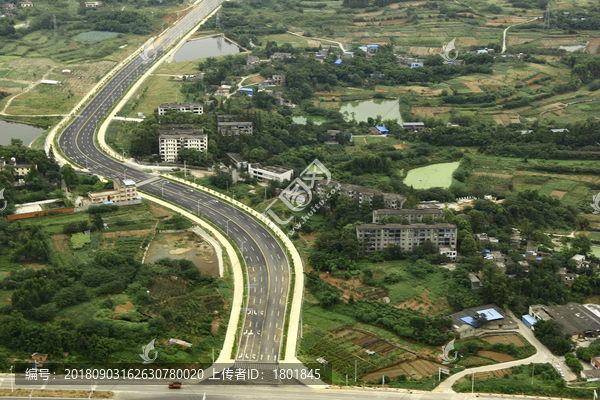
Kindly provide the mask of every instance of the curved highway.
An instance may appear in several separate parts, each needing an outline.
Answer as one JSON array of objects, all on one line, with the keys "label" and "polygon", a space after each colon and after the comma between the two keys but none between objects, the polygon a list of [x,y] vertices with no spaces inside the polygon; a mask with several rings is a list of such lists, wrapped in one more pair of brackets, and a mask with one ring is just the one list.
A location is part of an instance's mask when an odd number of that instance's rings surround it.
[{"label": "curved highway", "polygon": [[[231,236],[241,250],[247,267],[248,285],[248,302],[236,356],[236,362],[264,363],[270,364],[278,363],[282,344],[282,338],[290,279],[289,263],[283,250],[269,231],[251,217],[223,201],[183,185],[148,174],[108,157],[95,146],[94,136],[98,122],[131,83],[150,63],[147,56],[139,55],[113,77],[98,93],[63,132],[58,140],[59,146],[68,157],[100,176],[125,178],[136,182],[138,188],[205,216],[218,225]],[[167,32],[154,51],[160,54],[220,4],[222,0],[204,0]]]}]

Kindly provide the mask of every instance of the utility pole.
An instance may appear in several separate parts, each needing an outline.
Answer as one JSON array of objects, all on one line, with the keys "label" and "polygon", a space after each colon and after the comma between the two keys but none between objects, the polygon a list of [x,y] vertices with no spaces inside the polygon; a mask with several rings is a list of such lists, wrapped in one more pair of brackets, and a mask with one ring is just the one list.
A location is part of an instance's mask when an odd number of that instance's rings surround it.
[{"label": "utility pole", "polygon": [[357,381],[357,360],[355,360],[355,384]]},{"label": "utility pole", "polygon": [[550,3],[548,3],[545,11],[544,20],[544,25],[543,29],[545,30],[549,30],[550,28],[550,12],[551,8]]},{"label": "utility pole", "polygon": [[219,9],[216,16],[216,29],[220,29],[220,9]]},{"label": "utility pole", "polygon": [[184,160],[184,179],[187,178],[186,164],[186,160]]},{"label": "utility pole", "polygon": [[383,375],[382,378],[382,389],[384,389],[385,381],[385,375]]},{"label": "utility pole", "polygon": [[165,198],[164,197],[164,184],[168,183],[166,182],[168,181],[164,181],[162,182],[161,183],[161,197]]},{"label": "utility pole", "polygon": [[200,200],[197,201],[198,215],[200,215]]},{"label": "utility pole", "polygon": [[474,376],[475,372],[473,372],[472,377],[472,394],[474,394]]},{"label": "utility pole", "polygon": [[123,180],[126,180],[126,171],[129,169],[125,168],[124,171],[123,176]]},{"label": "utility pole", "polygon": [[533,364],[532,366],[532,379],[531,383],[533,386],[534,374],[534,370],[535,366]]}]

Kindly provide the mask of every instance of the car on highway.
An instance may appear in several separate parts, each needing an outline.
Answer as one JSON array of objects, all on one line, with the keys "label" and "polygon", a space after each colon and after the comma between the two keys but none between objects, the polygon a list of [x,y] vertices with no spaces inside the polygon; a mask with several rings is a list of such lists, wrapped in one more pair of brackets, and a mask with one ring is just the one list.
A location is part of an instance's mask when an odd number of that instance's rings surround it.
[{"label": "car on highway", "polygon": [[180,389],[182,385],[181,382],[171,382],[173,383],[169,383],[169,389]]}]

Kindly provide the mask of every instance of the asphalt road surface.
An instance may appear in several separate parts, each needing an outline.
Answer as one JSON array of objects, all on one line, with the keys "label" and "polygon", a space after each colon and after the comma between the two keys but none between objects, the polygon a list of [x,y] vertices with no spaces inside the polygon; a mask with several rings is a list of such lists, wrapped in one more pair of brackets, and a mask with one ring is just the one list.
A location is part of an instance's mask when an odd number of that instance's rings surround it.
[{"label": "asphalt road surface", "polygon": [[[248,278],[248,307],[241,332],[236,362],[263,363],[278,363],[281,349],[283,330],[290,283],[290,268],[285,253],[270,232],[251,217],[222,201],[177,183],[171,182],[129,167],[107,156],[96,147],[94,137],[98,122],[131,83],[149,64],[148,57],[140,55],[115,75],[88,104],[60,136],[58,143],[63,152],[70,158],[99,176],[118,177],[136,181],[138,188],[205,216],[228,232],[242,251],[247,266]],[[165,36],[154,43],[156,54],[160,54],[220,4],[222,0],[205,0],[169,30]]]}]

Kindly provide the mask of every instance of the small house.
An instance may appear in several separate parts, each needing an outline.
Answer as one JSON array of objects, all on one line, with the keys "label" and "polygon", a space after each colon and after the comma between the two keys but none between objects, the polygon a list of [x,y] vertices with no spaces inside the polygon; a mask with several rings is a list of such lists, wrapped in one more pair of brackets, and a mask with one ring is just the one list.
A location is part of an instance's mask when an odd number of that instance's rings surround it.
[{"label": "small house", "polygon": [[24,1],[20,3],[21,7],[32,7],[33,5],[33,3],[29,1]]},{"label": "small house", "polygon": [[245,94],[249,96],[252,96],[253,94],[253,89],[247,88],[241,88],[240,91]]},{"label": "small house", "polygon": [[62,70],[62,75],[69,75],[71,74],[71,70],[67,69],[63,69],[65,70]]}]

